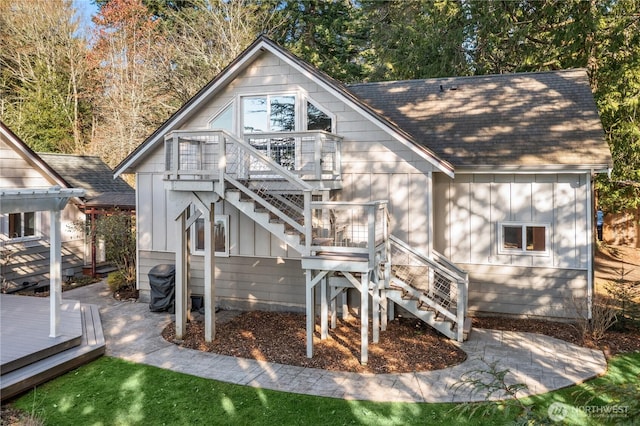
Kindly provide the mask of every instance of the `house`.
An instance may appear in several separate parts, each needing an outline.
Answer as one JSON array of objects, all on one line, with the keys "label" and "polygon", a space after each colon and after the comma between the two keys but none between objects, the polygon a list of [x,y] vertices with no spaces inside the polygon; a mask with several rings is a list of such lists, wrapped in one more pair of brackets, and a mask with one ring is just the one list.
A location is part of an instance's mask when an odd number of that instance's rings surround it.
[{"label": "house", "polygon": [[[41,190],[45,188],[58,187],[62,189],[83,188],[82,196],[73,196],[61,211],[61,256],[63,279],[79,274],[85,266],[95,267],[97,261],[92,261],[92,245],[83,232],[73,227],[73,223],[85,221],[87,216],[104,209],[131,209],[135,207],[135,194],[132,188],[121,179],[114,180],[111,169],[97,157],[54,154],[36,154],[4,124],[0,122],[0,190]],[[19,212],[6,213],[0,216],[0,249],[2,256],[0,276],[8,288],[19,289],[26,284],[30,286],[41,284],[46,287],[49,280],[50,260],[49,231],[51,226],[50,219],[43,211],[27,210]],[[97,260],[101,252],[97,249]]]},{"label": "house", "polygon": [[[205,296],[205,338],[215,336],[215,303],[225,308],[305,310],[307,315],[307,356],[313,356],[313,339],[319,307],[320,338],[325,338],[337,315],[357,311],[361,318],[372,318],[374,343],[396,311],[412,313],[451,338],[462,340],[469,314],[503,314],[545,317],[571,317],[568,299],[590,303],[593,286],[593,176],[611,168],[611,159],[585,70],[342,85],[264,37],[259,38],[116,167],[115,175],[136,174],[138,241],[138,283],[142,298],[149,297],[149,272],[156,265],[170,263],[176,266],[176,336],[184,334],[190,293]],[[369,335],[365,320],[361,322],[361,361],[366,364]]]}]

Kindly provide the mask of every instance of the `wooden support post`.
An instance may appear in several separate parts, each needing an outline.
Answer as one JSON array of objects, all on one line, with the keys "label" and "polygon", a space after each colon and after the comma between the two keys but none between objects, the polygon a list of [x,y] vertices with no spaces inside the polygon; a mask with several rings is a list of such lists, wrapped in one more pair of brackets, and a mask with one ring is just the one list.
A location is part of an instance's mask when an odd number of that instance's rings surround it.
[{"label": "wooden support post", "polygon": [[306,324],[307,358],[313,358],[313,336],[315,325],[314,302],[315,304],[314,290],[314,286],[312,283],[312,271],[308,269],[305,271],[306,275]]},{"label": "wooden support post", "polygon": [[50,291],[50,332],[49,337],[54,338],[60,336],[60,324],[62,293],[61,279],[62,273],[61,236],[60,210],[50,210]]},{"label": "wooden support post", "polygon": [[337,326],[337,305],[336,298],[344,291],[339,291],[337,286],[333,286],[329,285],[331,295],[330,300],[331,305],[330,309],[331,319],[331,329],[335,329]]},{"label": "wooden support post", "polygon": [[215,274],[215,235],[214,231],[215,211],[215,204],[210,202],[208,213],[205,222],[205,237],[204,288],[205,328],[205,342],[212,342],[215,338],[216,331],[215,326],[215,287],[216,283]]},{"label": "wooden support post", "polygon": [[373,279],[373,283],[372,310],[372,317],[373,339],[373,343],[378,343],[380,334],[380,290],[379,286],[378,273],[376,269],[372,270]]},{"label": "wooden support post", "polygon": [[361,276],[361,364],[366,365],[368,361],[368,295],[369,297],[368,291],[369,281],[367,273],[362,273]]},{"label": "wooden support post", "polygon": [[328,312],[327,289],[327,276],[325,275],[321,280],[321,339],[323,340],[328,337]]},{"label": "wooden support post", "polygon": [[185,209],[176,220],[177,224],[175,258],[176,262],[175,285],[175,331],[177,339],[182,339],[186,333],[187,311],[187,293],[188,271],[188,248],[186,230],[185,232],[187,210]]},{"label": "wooden support post", "polygon": [[380,327],[381,331],[386,331],[388,324],[388,316],[387,311],[388,313],[389,302],[386,296],[386,292],[382,291],[380,302],[381,309],[382,311],[380,317],[381,315],[381,323]]},{"label": "wooden support post", "polygon": [[349,315],[348,296],[348,289],[345,289],[341,294],[342,313],[342,317],[345,321],[349,318],[350,314]]}]

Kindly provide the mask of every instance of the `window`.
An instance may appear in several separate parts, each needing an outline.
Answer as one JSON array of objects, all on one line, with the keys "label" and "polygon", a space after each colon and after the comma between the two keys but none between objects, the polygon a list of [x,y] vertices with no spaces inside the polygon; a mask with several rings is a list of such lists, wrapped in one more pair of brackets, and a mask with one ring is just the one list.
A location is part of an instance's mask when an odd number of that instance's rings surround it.
[{"label": "window", "polygon": [[[229,220],[227,215],[215,215],[213,224],[214,240],[214,245],[215,255],[221,257],[229,256],[229,237],[228,224]],[[192,250],[193,254],[204,255],[205,245],[205,218],[201,216],[201,217],[197,219],[191,228],[192,232]]]},{"label": "window", "polygon": [[295,131],[296,127],[296,119],[295,96],[291,95],[267,95],[269,96],[251,97],[243,98],[243,124],[244,132],[248,133],[269,132],[276,132]]},{"label": "window", "polygon": [[214,119],[210,121],[209,126],[212,129],[219,129],[229,131],[227,132],[233,133],[233,114],[234,110],[232,104],[224,108],[222,112],[217,115]]},{"label": "window", "polygon": [[549,237],[548,232],[549,226],[545,224],[515,223],[501,223],[499,226],[499,252],[505,254],[548,254],[548,243]]},{"label": "window", "polygon": [[332,121],[328,114],[321,110],[313,104],[311,102],[307,102],[307,130],[321,130],[329,132],[333,131],[332,130]]},{"label": "window", "polygon": [[35,212],[26,212],[22,213],[13,213],[7,215],[7,234],[10,239],[20,239],[36,237],[37,221],[37,216]]},{"label": "window", "polygon": [[[333,119],[325,112],[309,101],[299,103],[295,95],[265,95],[261,96],[249,96],[241,98],[242,112],[242,127],[245,134],[245,139],[255,148],[263,153],[288,170],[295,170],[299,166],[301,151],[304,151],[303,143],[299,136],[293,137],[286,134],[266,137],[260,133],[284,133],[298,131],[332,131]],[[308,144],[309,148],[313,153],[313,147]],[[309,139],[313,144],[313,138]]]}]

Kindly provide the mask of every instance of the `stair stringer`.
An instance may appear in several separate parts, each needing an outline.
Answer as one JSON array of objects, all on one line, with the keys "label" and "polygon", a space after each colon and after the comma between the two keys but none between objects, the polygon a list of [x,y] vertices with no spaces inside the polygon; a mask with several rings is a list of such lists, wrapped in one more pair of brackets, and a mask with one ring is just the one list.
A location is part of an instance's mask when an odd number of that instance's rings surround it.
[{"label": "stair stringer", "polygon": [[226,190],[224,199],[256,223],[300,253],[305,253],[306,248],[301,240],[301,234],[295,231],[287,232],[285,224],[280,222],[274,222],[269,211],[255,211],[259,207],[254,200],[248,199],[242,199],[240,191]]},{"label": "stair stringer", "polygon": [[385,292],[388,299],[409,312],[424,322],[449,338],[455,340],[456,338],[456,334],[453,328],[453,322],[438,319],[435,311],[420,309],[419,305],[420,305],[424,298],[415,298],[412,294],[411,298],[405,298],[402,296],[403,292],[402,290],[386,289]]}]

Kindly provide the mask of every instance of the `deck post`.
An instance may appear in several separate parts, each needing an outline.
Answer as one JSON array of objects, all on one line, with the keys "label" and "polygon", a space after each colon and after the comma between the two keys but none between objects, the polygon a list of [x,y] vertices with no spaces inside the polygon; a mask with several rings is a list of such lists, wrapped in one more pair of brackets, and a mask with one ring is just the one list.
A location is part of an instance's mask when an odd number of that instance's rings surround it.
[{"label": "deck post", "polygon": [[314,314],[314,287],[312,284],[312,270],[307,269],[305,272],[306,278],[306,335],[307,357],[312,359],[313,355],[313,337],[315,321]]},{"label": "deck post", "polygon": [[321,281],[321,339],[323,340],[328,337],[328,312],[327,289],[327,276],[325,275]]},{"label": "deck post", "polygon": [[215,204],[210,202],[209,206],[207,218],[204,225],[205,229],[205,237],[204,286],[205,330],[205,342],[212,342],[215,338],[216,329],[215,328],[215,286],[216,282],[215,275],[215,236],[214,232],[215,210]]},{"label": "deck post", "polygon": [[380,335],[380,292],[378,274],[377,268],[372,271],[373,285],[372,308],[372,321],[373,335],[372,337],[373,343],[378,343]]},{"label": "deck post", "polygon": [[366,365],[368,361],[368,292],[369,282],[368,273],[362,273],[361,276],[361,346],[361,364]]},{"label": "deck post", "polygon": [[49,337],[54,338],[60,336],[60,327],[61,305],[62,299],[61,295],[62,291],[61,285],[62,267],[61,242],[61,226],[60,219],[61,217],[60,210],[50,210],[50,290],[50,332]]},{"label": "deck post", "polygon": [[186,331],[187,311],[187,297],[188,265],[187,238],[185,229],[186,221],[187,209],[184,209],[176,220],[177,224],[176,229],[176,241],[175,258],[176,262],[175,283],[175,329],[176,339],[182,339]]},{"label": "deck post", "polygon": [[347,320],[349,317],[348,295],[348,290],[346,289],[341,293],[342,315],[343,320]]}]

